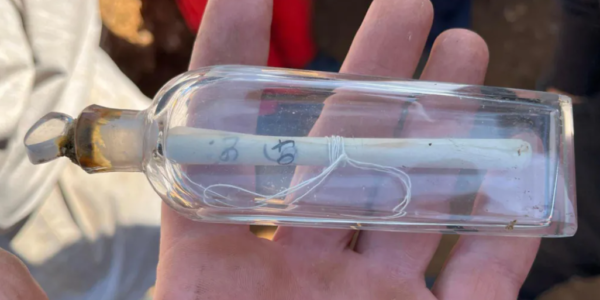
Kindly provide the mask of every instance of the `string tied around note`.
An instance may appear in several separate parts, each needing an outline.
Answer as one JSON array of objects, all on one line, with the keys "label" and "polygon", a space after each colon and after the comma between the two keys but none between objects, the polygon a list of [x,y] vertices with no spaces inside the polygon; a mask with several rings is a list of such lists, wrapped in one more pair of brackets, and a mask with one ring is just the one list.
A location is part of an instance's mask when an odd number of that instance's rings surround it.
[{"label": "string tied around note", "polygon": [[[362,162],[351,158],[346,152],[345,147],[344,138],[340,136],[325,137],[327,138],[329,165],[322,170],[321,173],[315,176],[274,194],[268,195],[258,193],[235,185],[227,184],[213,184],[206,187],[193,181],[183,174],[189,182],[203,190],[203,196],[204,202],[207,206],[219,208],[250,209],[266,206],[269,200],[278,199],[283,199],[295,193],[303,193],[285,204],[290,205],[298,202],[314,191],[337,169],[342,166],[350,166],[361,170],[381,172],[397,178],[402,185],[405,191],[405,195],[400,199],[398,204],[392,210],[392,214],[388,216],[367,216],[345,215],[348,216],[366,218],[393,218],[405,215],[405,210],[411,199],[411,181],[409,175],[405,172],[398,168],[371,163]],[[257,204],[250,206],[243,206],[235,204],[230,198],[219,193],[215,189],[231,189],[251,195],[260,199]],[[206,199],[210,199],[217,203],[212,203]]]}]

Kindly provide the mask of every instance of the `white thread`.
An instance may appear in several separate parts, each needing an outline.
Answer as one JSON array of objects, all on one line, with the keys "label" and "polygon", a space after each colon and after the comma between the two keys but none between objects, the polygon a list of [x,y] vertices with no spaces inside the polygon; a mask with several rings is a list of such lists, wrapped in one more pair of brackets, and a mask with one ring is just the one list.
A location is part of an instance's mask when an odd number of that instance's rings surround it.
[{"label": "white thread", "polygon": [[[391,218],[403,216],[405,213],[404,211],[410,201],[411,195],[411,181],[409,175],[403,171],[397,168],[370,163],[361,162],[353,159],[348,156],[345,150],[344,138],[339,136],[326,137],[328,144],[328,154],[330,164],[318,175],[289,188],[272,195],[266,195],[254,192],[235,185],[225,184],[215,184],[205,187],[188,178],[186,174],[183,174],[191,183],[203,189],[204,202],[207,206],[219,208],[225,206],[234,209],[250,209],[265,206],[269,200],[276,199],[281,199],[298,191],[304,188],[308,188],[308,190],[288,204],[292,204],[297,202],[309,194],[323,183],[331,173],[337,169],[342,164],[347,164],[355,168],[364,170],[381,172],[392,175],[399,179],[405,187],[406,194],[399,204],[393,208],[394,214],[389,216],[367,216],[345,215],[346,216],[365,218]],[[214,191],[215,188],[230,188],[258,197],[263,198],[259,204],[245,207],[225,202],[213,196],[215,196],[225,199],[229,198]],[[210,198],[224,206],[212,204],[205,200]]]}]

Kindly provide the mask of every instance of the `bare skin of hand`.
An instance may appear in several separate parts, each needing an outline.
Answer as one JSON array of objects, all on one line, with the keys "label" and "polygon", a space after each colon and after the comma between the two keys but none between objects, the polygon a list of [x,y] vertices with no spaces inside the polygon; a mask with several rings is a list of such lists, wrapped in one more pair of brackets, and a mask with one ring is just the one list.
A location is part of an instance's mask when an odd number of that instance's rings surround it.
[{"label": "bare skin of hand", "polygon": [[[348,247],[354,232],[349,230],[316,229],[280,227],[272,241],[259,238],[251,233],[248,226],[211,224],[189,221],[164,205],[162,220],[161,247],[155,299],[195,300],[200,299],[374,299],[516,299],[518,291],[525,280],[538,249],[539,239],[463,236],[459,240],[431,291],[425,286],[424,273],[440,240],[440,234],[422,234],[361,231],[354,248]],[[432,22],[433,10],[428,0],[374,0],[354,40],[341,71],[348,73],[410,78],[417,65]],[[220,0],[209,2],[197,39],[190,68],[221,64],[265,65],[269,47],[272,0]],[[487,68],[488,52],[485,42],[475,33],[465,30],[450,30],[438,37],[421,79],[482,85]]]},{"label": "bare skin of hand", "polygon": [[0,248],[0,300],[41,300],[48,299],[46,295],[37,283],[32,277],[27,268],[16,256]]},{"label": "bare skin of hand", "polygon": [[[259,238],[250,232],[248,226],[199,223],[185,219],[164,205],[162,218],[161,244],[155,300],[173,299],[186,300],[209,299],[313,299],[317,300],[354,299],[380,300],[387,299],[515,299],[529,271],[539,245],[539,239],[464,236],[459,239],[432,290],[425,286],[424,273],[440,240],[440,234],[425,234],[378,232],[361,232],[353,248],[349,247],[354,231],[281,227],[272,241]],[[432,21],[432,7],[428,0],[374,0],[346,58],[341,71],[347,73],[400,77],[410,77],[416,67]],[[214,0],[209,3],[197,40],[190,68],[221,64],[265,65],[268,55],[272,2],[268,0]],[[435,43],[430,58],[422,75],[423,80],[478,84],[483,83],[488,61],[487,45],[479,36],[467,30],[452,30],[442,34]],[[19,259],[0,248],[0,299],[48,299]]]},{"label": "bare skin of hand", "polygon": [[[515,299],[531,267],[539,245],[539,239],[461,236],[431,291],[425,286],[424,273],[441,238],[440,234],[425,234],[378,232],[361,232],[354,247],[349,247],[354,232],[349,230],[316,229],[283,227],[278,229],[273,241],[258,238],[250,232],[248,226],[199,223],[185,219],[164,205],[162,218],[160,258],[155,300],[238,299],[302,299],[329,300],[364,299],[368,300],[401,299],[488,299],[492,300]],[[341,71],[347,73],[402,77],[410,77],[415,70],[432,21],[432,8],[429,0],[374,0],[346,58]],[[190,68],[221,64],[265,65],[269,47],[272,0],[214,0],[209,3],[197,40]],[[442,34],[435,43],[430,58],[422,75],[423,80],[478,84],[483,83],[488,61],[488,51],[485,42],[477,35],[467,30],[452,30]],[[0,299],[48,299],[24,265],[14,256],[0,249]]]}]

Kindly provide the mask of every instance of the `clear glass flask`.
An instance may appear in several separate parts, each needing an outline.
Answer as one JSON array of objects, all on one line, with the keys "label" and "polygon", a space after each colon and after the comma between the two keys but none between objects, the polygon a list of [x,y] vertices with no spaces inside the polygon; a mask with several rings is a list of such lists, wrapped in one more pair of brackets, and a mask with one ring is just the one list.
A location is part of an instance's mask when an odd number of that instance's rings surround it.
[{"label": "clear glass flask", "polygon": [[36,165],[64,155],[89,173],[133,171],[144,172],[156,191],[170,207],[192,220],[211,222],[419,232],[551,237],[572,236],[576,230],[576,208],[571,100],[561,95],[532,91],[318,72],[245,66],[214,66],[186,73],[172,80],[161,89],[148,109],[135,111],[89,106],[75,119],[60,113],[50,113],[36,123],[24,138],[30,160]]}]

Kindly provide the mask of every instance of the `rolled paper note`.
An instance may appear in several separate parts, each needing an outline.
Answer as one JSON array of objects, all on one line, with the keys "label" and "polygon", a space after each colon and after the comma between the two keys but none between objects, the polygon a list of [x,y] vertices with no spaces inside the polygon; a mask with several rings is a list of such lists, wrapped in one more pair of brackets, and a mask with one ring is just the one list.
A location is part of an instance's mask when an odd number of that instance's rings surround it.
[{"label": "rolled paper note", "polygon": [[[528,142],[518,139],[449,139],[439,138],[435,139],[397,138],[349,138],[338,139],[349,158],[360,162],[399,168],[445,168],[511,170],[524,168],[531,161],[532,149]],[[176,127],[169,129],[164,155],[175,163],[182,164],[215,165],[290,165],[325,166],[331,164],[331,144],[334,139],[325,137],[284,137],[255,135],[188,127]]]}]

